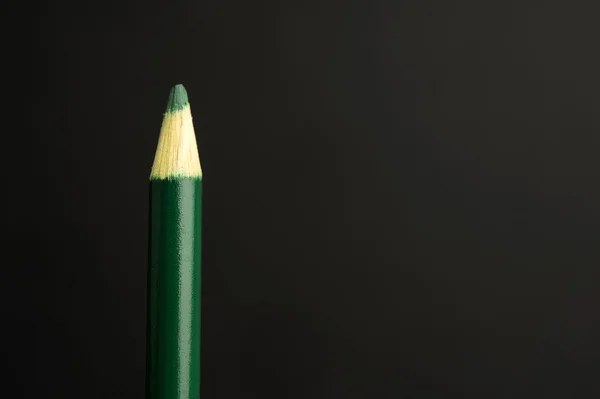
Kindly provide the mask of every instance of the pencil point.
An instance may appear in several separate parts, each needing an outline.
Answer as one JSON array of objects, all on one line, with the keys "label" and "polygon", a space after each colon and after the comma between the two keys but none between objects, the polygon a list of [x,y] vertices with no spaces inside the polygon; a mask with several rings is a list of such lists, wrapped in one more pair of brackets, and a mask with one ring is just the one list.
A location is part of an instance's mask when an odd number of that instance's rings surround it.
[{"label": "pencil point", "polygon": [[188,98],[186,90],[182,84],[176,84],[171,90],[166,110],[167,113],[171,113],[179,111],[186,107],[188,104]]},{"label": "pencil point", "polygon": [[188,177],[201,178],[202,174],[192,119],[191,111],[186,90],[183,85],[178,84],[171,89],[167,106],[162,125],[150,178],[152,180]]}]

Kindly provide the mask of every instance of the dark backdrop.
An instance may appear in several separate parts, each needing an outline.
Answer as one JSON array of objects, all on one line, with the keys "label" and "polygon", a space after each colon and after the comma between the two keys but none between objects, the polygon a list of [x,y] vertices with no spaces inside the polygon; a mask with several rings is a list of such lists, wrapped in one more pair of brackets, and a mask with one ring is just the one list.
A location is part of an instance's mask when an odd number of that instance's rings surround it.
[{"label": "dark backdrop", "polygon": [[[170,86],[182,82],[189,91],[205,178],[203,302],[203,399],[236,398],[441,398],[591,398],[600,394],[600,254],[599,63],[597,8],[557,1],[195,1],[130,1],[23,3],[29,24],[8,37],[19,55],[3,61],[22,76],[18,92],[27,96],[9,108],[27,113],[17,119],[7,110],[3,128],[4,196],[8,201],[1,231],[2,360],[9,398],[143,398],[144,372],[148,177]],[[29,48],[17,43],[31,37]]]}]

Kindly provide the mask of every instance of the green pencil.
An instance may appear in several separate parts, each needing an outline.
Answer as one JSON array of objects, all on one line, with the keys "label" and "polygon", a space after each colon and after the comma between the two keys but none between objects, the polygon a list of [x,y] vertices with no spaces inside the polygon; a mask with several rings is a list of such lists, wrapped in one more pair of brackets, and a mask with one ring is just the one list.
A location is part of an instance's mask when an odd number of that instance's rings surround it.
[{"label": "green pencil", "polygon": [[200,399],[200,310],[201,288],[201,217],[202,175],[190,108],[186,91],[182,85],[176,85],[171,91],[159,138],[158,145],[150,177],[149,267],[148,278],[148,313],[146,399]]}]

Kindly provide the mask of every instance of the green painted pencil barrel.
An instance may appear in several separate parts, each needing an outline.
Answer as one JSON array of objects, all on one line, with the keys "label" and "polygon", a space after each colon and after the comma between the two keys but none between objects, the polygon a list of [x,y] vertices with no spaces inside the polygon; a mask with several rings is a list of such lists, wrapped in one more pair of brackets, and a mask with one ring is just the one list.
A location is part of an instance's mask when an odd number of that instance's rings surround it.
[{"label": "green painted pencil barrel", "polygon": [[150,181],[150,239],[148,285],[147,388],[146,399],[200,399],[200,316],[201,282],[201,219],[202,177],[194,178],[154,179]]}]

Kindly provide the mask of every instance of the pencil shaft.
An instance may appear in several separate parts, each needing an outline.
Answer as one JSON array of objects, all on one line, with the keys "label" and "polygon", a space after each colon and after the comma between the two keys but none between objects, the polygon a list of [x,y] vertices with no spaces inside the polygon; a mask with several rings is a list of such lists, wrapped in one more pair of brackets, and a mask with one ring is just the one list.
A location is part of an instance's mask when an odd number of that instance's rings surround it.
[{"label": "pencil shaft", "polygon": [[150,238],[148,288],[148,320],[147,399],[199,399],[200,379],[200,322],[201,274],[201,217],[202,177],[150,180]]}]

